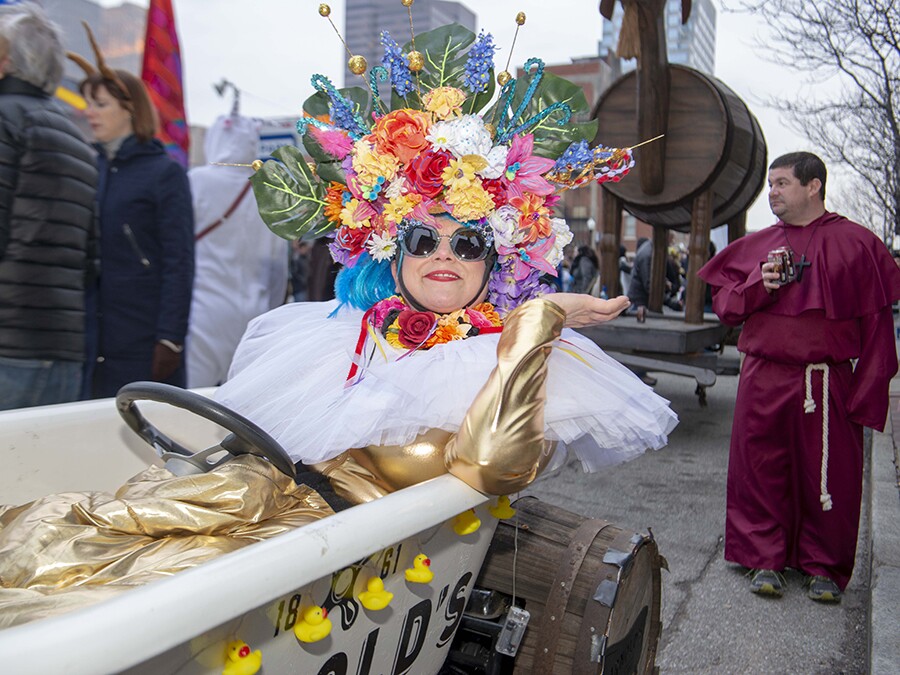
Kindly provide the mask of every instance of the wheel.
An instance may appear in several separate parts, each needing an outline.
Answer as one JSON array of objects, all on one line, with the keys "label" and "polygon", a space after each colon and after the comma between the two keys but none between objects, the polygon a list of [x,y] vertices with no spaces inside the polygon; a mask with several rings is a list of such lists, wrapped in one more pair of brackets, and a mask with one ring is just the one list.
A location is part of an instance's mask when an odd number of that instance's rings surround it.
[{"label": "wheel", "polygon": [[[224,450],[232,456],[250,454],[266,459],[285,474],[296,478],[296,470],[293,462],[284,449],[269,435],[253,423],[217,402],[185,389],[157,382],[135,382],[121,387],[116,397],[116,405],[119,413],[129,427],[156,450],[164,460],[177,458],[206,472],[231,458],[227,457],[215,463],[208,462],[209,457]],[[161,402],[190,412],[215,423],[231,432],[220,444],[199,452],[193,452],[169,438],[143,417],[135,402],[142,400]]]}]

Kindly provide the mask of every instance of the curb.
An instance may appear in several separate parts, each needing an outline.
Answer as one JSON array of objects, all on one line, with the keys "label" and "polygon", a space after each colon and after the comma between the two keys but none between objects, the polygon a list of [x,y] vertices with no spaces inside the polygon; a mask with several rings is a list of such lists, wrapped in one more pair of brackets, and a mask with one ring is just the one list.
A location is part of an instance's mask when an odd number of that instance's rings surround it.
[{"label": "curb", "polygon": [[891,391],[889,414],[885,433],[874,432],[871,462],[871,527],[872,549],[871,563],[870,646],[869,672],[875,675],[894,675],[900,662],[900,643],[897,639],[896,627],[900,624],[900,604],[896,600],[900,595],[900,482],[898,476],[900,437],[900,395],[897,377]]}]

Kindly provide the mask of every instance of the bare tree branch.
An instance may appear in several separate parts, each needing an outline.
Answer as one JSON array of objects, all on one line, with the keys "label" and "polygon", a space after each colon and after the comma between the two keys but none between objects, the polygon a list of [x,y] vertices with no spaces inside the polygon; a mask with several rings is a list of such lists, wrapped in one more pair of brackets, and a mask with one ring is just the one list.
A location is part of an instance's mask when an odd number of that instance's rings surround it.
[{"label": "bare tree branch", "polygon": [[766,104],[781,112],[792,128],[805,136],[832,166],[837,165],[854,176],[844,201],[854,205],[859,214],[867,214],[868,224],[885,238],[900,241],[900,0],[724,0],[726,11],[746,12],[762,17],[775,36],[773,43],[759,48],[763,57],[790,70],[808,73],[811,80],[819,82],[835,78],[840,87],[837,93],[810,98],[799,94],[794,99],[769,99]]}]

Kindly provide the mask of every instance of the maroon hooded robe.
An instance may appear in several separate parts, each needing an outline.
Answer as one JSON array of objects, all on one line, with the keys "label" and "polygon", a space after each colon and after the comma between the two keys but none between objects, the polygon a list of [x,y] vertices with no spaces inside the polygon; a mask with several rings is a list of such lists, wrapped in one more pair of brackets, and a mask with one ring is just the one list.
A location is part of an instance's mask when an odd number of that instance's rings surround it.
[{"label": "maroon hooded robe", "polygon": [[[727,490],[725,558],[751,568],[775,569],[794,568],[807,574],[828,576],[844,589],[852,574],[858,530],[862,481],[862,426],[883,430],[887,414],[889,382],[898,369],[891,304],[900,297],[900,271],[883,243],[871,232],[837,214],[827,213],[803,228],[779,223],[733,242],[697,273],[713,288],[713,309],[726,325],[744,324],[737,348],[745,354],[737,395],[731,442]],[[793,250],[795,264],[803,258],[812,264],[802,268],[802,277],[769,294],[763,286],[761,268],[769,251],[786,246]]]}]

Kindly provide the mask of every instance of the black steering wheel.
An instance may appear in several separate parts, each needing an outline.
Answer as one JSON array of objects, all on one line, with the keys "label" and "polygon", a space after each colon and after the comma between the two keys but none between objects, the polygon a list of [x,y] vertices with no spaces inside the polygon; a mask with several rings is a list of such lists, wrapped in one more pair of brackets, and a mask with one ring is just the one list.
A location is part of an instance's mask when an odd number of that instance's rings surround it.
[{"label": "black steering wheel", "polygon": [[[123,386],[117,393],[116,404],[119,413],[129,427],[159,452],[161,458],[165,460],[176,458],[192,465],[206,472],[232,458],[227,456],[216,462],[207,461],[210,456],[225,451],[232,456],[250,454],[266,459],[285,474],[295,478],[296,470],[293,462],[278,442],[252,422],[215,401],[190,391],[170,385],[156,382],[140,381]],[[135,403],[141,400],[161,402],[185,410],[217,424],[231,433],[217,445],[195,453],[169,438],[144,418]]]}]

